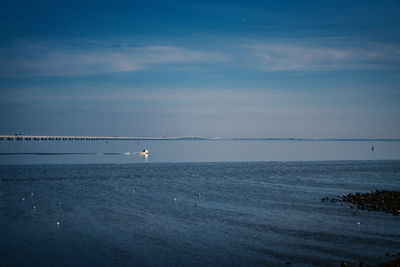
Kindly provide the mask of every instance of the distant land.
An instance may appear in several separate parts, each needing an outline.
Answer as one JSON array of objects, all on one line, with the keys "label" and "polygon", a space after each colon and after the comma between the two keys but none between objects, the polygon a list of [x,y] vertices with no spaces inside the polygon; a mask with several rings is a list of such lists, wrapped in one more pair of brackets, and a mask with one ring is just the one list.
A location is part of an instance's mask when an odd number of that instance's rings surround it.
[{"label": "distant land", "polygon": [[234,138],[212,137],[189,136],[167,137],[166,136],[160,137],[142,136],[138,137],[128,136],[76,136],[67,135],[69,136],[58,135],[54,136],[40,135],[35,135],[16,134],[12,135],[0,135],[0,141],[101,141],[105,140],[120,141],[141,141],[148,140],[159,141],[186,140],[190,140],[194,141],[198,140],[211,141],[221,140],[230,141],[372,141],[400,141],[400,138],[266,138]]},{"label": "distant land", "polygon": [[400,141],[400,139],[398,138],[232,138],[226,140],[257,140],[276,141]]}]

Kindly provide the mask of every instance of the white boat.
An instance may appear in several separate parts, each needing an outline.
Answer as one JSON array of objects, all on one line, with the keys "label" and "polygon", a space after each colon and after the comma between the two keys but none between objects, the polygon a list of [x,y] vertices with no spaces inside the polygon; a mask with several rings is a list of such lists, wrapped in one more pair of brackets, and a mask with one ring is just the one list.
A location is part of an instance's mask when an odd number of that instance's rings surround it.
[{"label": "white boat", "polygon": [[143,155],[144,156],[149,154],[149,151],[145,149],[142,151],[138,151],[138,155]]}]

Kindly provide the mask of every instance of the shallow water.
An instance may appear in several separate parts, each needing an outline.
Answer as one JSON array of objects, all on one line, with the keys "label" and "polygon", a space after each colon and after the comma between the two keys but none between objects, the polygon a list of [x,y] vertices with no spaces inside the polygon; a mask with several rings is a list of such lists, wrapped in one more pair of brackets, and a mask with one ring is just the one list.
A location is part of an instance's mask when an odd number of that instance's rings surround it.
[{"label": "shallow water", "polygon": [[0,166],[0,241],[2,245],[0,252],[0,264],[40,266],[45,265],[75,265],[225,266],[284,265],[288,261],[293,266],[331,265],[339,266],[342,261],[348,261],[358,267],[358,260],[374,263],[384,258],[384,254],[399,252],[400,244],[400,216],[350,209],[348,204],[341,203],[321,202],[322,197],[331,197],[356,192],[366,192],[378,189],[400,190],[400,161],[309,161],[300,162],[150,163],[124,164],[28,165]]}]

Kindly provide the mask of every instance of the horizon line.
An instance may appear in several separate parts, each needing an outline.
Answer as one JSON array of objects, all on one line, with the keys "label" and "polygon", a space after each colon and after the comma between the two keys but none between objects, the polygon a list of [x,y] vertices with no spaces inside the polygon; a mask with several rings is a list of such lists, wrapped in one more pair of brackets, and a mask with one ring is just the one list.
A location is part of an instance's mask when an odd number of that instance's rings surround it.
[{"label": "horizon line", "polygon": [[189,141],[202,140],[217,141],[215,140],[236,141],[305,141],[400,141],[400,138],[306,138],[284,137],[260,137],[256,138],[250,137],[235,137],[231,138],[217,137],[186,136],[169,137],[165,136],[161,137],[153,136],[87,136],[65,135],[35,135],[16,134],[12,135],[0,135],[0,141],[54,141],[52,140],[61,141],[105,141],[109,140],[116,141],[120,140],[121,141],[142,141],[147,140],[160,141],[164,140],[168,141],[179,140],[185,140]]}]

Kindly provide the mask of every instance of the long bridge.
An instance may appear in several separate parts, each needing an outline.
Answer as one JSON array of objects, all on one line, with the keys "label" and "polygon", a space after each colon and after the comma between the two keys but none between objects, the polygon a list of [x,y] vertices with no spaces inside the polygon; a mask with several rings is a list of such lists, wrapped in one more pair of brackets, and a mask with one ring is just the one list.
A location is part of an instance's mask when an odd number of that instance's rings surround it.
[{"label": "long bridge", "polygon": [[0,135],[0,142],[3,141],[147,141],[178,140],[221,140],[244,141],[256,141],[254,140],[263,141],[375,141],[384,142],[389,141],[396,142],[400,142],[400,138],[233,138],[211,137],[190,136],[168,137],[146,137],[148,136],[140,137],[134,137],[130,136],[126,137],[120,136],[84,136],[62,135],[33,135],[15,134],[13,135]]},{"label": "long bridge", "polygon": [[56,135],[58,136],[38,135],[21,135],[17,134],[15,135],[0,135],[0,141],[129,141],[129,140],[133,141],[156,140],[217,140],[222,138],[207,138],[195,136],[168,137],[128,137],[106,136],[64,136]]}]

